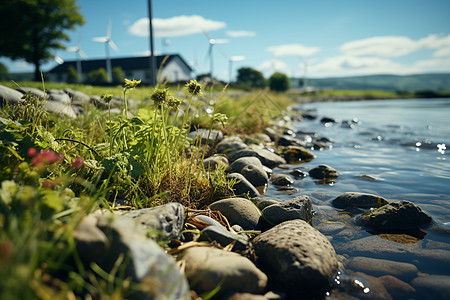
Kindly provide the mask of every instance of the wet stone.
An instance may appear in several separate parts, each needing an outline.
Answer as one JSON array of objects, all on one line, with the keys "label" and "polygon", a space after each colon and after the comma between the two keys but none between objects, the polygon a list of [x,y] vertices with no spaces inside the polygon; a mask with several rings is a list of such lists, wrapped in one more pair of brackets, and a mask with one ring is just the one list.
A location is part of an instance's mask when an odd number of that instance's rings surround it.
[{"label": "wet stone", "polygon": [[247,196],[251,198],[252,198],[260,196],[259,192],[243,175],[239,173],[232,173],[227,176],[228,181],[229,180],[236,180],[236,182],[233,186],[233,190],[236,196]]},{"label": "wet stone", "polygon": [[290,146],[285,149],[284,148],[283,155],[284,157],[287,162],[292,164],[302,162],[308,162],[314,159],[316,156],[309,151],[301,147],[295,146]]},{"label": "wet stone", "polygon": [[271,178],[270,180],[272,184],[279,186],[289,186],[294,183],[294,181],[291,176],[286,174],[274,173]]},{"label": "wet stone", "polygon": [[404,201],[393,202],[364,214],[356,219],[356,223],[361,226],[369,227],[378,230],[389,230],[412,229],[428,224],[432,221],[432,217],[427,214],[418,206],[411,202],[402,200]]},{"label": "wet stone", "polygon": [[304,196],[299,196],[292,199],[268,206],[262,210],[261,215],[261,225],[265,228],[269,228],[286,221],[298,219],[303,220],[309,222],[312,218],[313,214],[312,205],[311,201],[309,197],[302,195]]},{"label": "wet stone", "polygon": [[248,147],[242,140],[239,136],[232,136],[230,137],[226,137],[217,144],[216,147],[218,153],[229,154],[232,152],[243,149]]},{"label": "wet stone", "polygon": [[378,276],[389,275],[395,276],[404,280],[409,280],[417,276],[418,270],[416,266],[412,264],[403,262],[398,262],[390,260],[382,259],[377,259],[366,257],[362,257],[353,257],[345,262],[345,267],[352,270],[356,271],[360,271],[366,274],[378,277]]},{"label": "wet stone", "polygon": [[450,299],[450,276],[438,275],[430,275],[426,276],[421,276],[414,279],[411,284],[417,291],[418,295],[420,295],[421,299],[428,299],[432,300],[439,299]]},{"label": "wet stone", "polygon": [[383,284],[391,296],[395,299],[412,299],[416,291],[411,285],[391,275],[385,275],[378,278]]},{"label": "wet stone", "polygon": [[350,207],[369,208],[380,207],[384,205],[389,203],[387,200],[379,196],[370,194],[354,192],[347,192],[342,194],[333,200],[332,203],[333,207],[344,209]]},{"label": "wet stone", "polygon": [[322,164],[318,166],[313,168],[309,171],[309,175],[313,178],[318,179],[333,179],[338,177],[339,173],[333,168],[327,165]]}]

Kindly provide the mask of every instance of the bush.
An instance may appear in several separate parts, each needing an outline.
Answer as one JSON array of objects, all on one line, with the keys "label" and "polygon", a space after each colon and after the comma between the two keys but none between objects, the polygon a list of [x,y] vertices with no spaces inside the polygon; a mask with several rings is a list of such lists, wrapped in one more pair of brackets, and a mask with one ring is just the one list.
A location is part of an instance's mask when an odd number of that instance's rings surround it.
[{"label": "bush", "polygon": [[123,83],[123,79],[125,76],[123,71],[121,67],[114,67],[112,70],[112,80],[113,84],[121,84]]},{"label": "bush", "polygon": [[274,91],[281,92],[285,91],[289,89],[289,79],[287,76],[287,75],[277,72],[276,71],[269,79],[269,84],[270,90]]},{"label": "bush", "polygon": [[106,70],[103,68],[99,68],[99,69],[91,71],[88,75],[86,81],[86,83],[94,85],[103,85],[108,84],[108,78]]},{"label": "bush", "polygon": [[253,87],[261,88],[266,86],[266,81],[262,73],[258,71],[251,68],[245,67],[238,69],[237,82],[238,84],[246,86]]},{"label": "bush", "polygon": [[70,83],[78,83],[80,80],[79,75],[77,71],[73,66],[69,66],[67,72],[67,82]]}]

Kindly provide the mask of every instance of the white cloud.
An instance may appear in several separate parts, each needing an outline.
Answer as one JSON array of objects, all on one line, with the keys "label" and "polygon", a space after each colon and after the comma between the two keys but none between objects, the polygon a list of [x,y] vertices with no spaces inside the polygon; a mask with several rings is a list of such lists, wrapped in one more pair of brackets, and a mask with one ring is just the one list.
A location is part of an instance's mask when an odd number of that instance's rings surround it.
[{"label": "white cloud", "polygon": [[241,37],[252,37],[256,35],[256,33],[251,31],[243,31],[245,30],[235,31],[229,30],[225,32],[228,36],[236,38]]},{"label": "white cloud", "polygon": [[383,36],[379,37],[374,37],[348,42],[344,44],[339,48],[348,55],[357,56],[367,56],[390,57],[396,57],[406,55],[415,51],[420,48],[420,44],[416,41],[404,36]]},{"label": "white cloud", "polygon": [[445,58],[447,59],[437,59],[423,60],[415,62],[413,66],[414,68],[419,70],[419,72],[448,72],[450,69],[450,58]]},{"label": "white cloud", "polygon": [[[184,36],[199,33],[206,31],[211,31],[227,27],[226,23],[209,19],[205,19],[204,17],[197,15],[187,16],[183,15],[181,16],[177,16],[165,19],[158,18],[154,18],[152,23],[154,31],[155,37],[167,37]],[[133,23],[129,28],[129,32],[134,35],[139,36],[149,36],[149,22],[148,18],[142,18]]]},{"label": "white cloud", "polygon": [[267,51],[272,52],[276,57],[285,56],[310,56],[320,51],[320,47],[310,47],[299,44],[283,44],[285,45],[272,46],[267,48]]},{"label": "white cloud", "polygon": [[423,47],[429,49],[434,49],[436,50],[433,54],[434,57],[439,57],[450,56],[450,34],[446,36],[442,37],[440,37],[434,34],[430,35],[425,38],[419,40],[418,43]]},{"label": "white cloud", "polygon": [[278,60],[272,59],[274,60],[270,60],[262,62],[256,69],[262,72],[265,77],[267,78],[276,72],[280,72],[285,74],[289,76],[291,71],[286,63],[280,60]]}]

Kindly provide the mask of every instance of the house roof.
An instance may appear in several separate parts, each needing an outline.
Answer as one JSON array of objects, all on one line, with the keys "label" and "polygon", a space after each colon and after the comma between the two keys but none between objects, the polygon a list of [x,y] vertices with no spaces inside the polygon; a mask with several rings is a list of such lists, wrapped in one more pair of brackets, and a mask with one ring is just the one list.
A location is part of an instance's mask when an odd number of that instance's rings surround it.
[{"label": "house roof", "polygon": [[[150,56],[143,56],[139,57],[117,58],[111,58],[111,68],[120,67],[123,71],[141,69],[145,69],[150,68]],[[83,72],[86,73],[101,68],[105,68],[106,59],[98,59],[94,60],[82,60],[81,65]],[[156,60],[156,67],[158,70],[166,57],[168,58],[164,63],[165,65],[177,57],[178,57],[183,64],[192,72],[192,69],[185,61],[181,56],[177,54],[171,55],[163,55],[155,56]],[[71,61],[64,61],[64,63],[55,67],[48,72],[50,73],[63,73],[67,72],[68,68],[72,65],[75,69],[76,67],[77,60]]]}]

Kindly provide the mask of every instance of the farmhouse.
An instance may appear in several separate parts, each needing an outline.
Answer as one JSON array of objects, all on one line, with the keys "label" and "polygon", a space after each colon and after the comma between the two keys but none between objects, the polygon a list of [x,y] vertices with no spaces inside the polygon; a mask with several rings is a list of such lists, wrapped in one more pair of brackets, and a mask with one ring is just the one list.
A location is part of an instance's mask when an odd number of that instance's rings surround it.
[{"label": "farmhouse", "polygon": [[[179,54],[172,55],[163,55],[155,56],[156,60],[156,65],[159,81],[175,82],[182,81],[187,81],[192,79],[192,69]],[[140,57],[116,58],[111,58],[111,68],[119,67],[123,70],[125,77],[131,79],[141,79],[143,84],[151,84],[150,56],[142,56]],[[67,82],[68,72],[68,68],[71,66],[77,69],[77,60],[72,61],[66,61],[52,69],[46,74],[47,80],[55,82]],[[81,61],[81,74],[83,79],[87,78],[87,74],[92,71],[102,68],[106,68],[106,59],[99,59],[97,60],[85,60]]]}]

